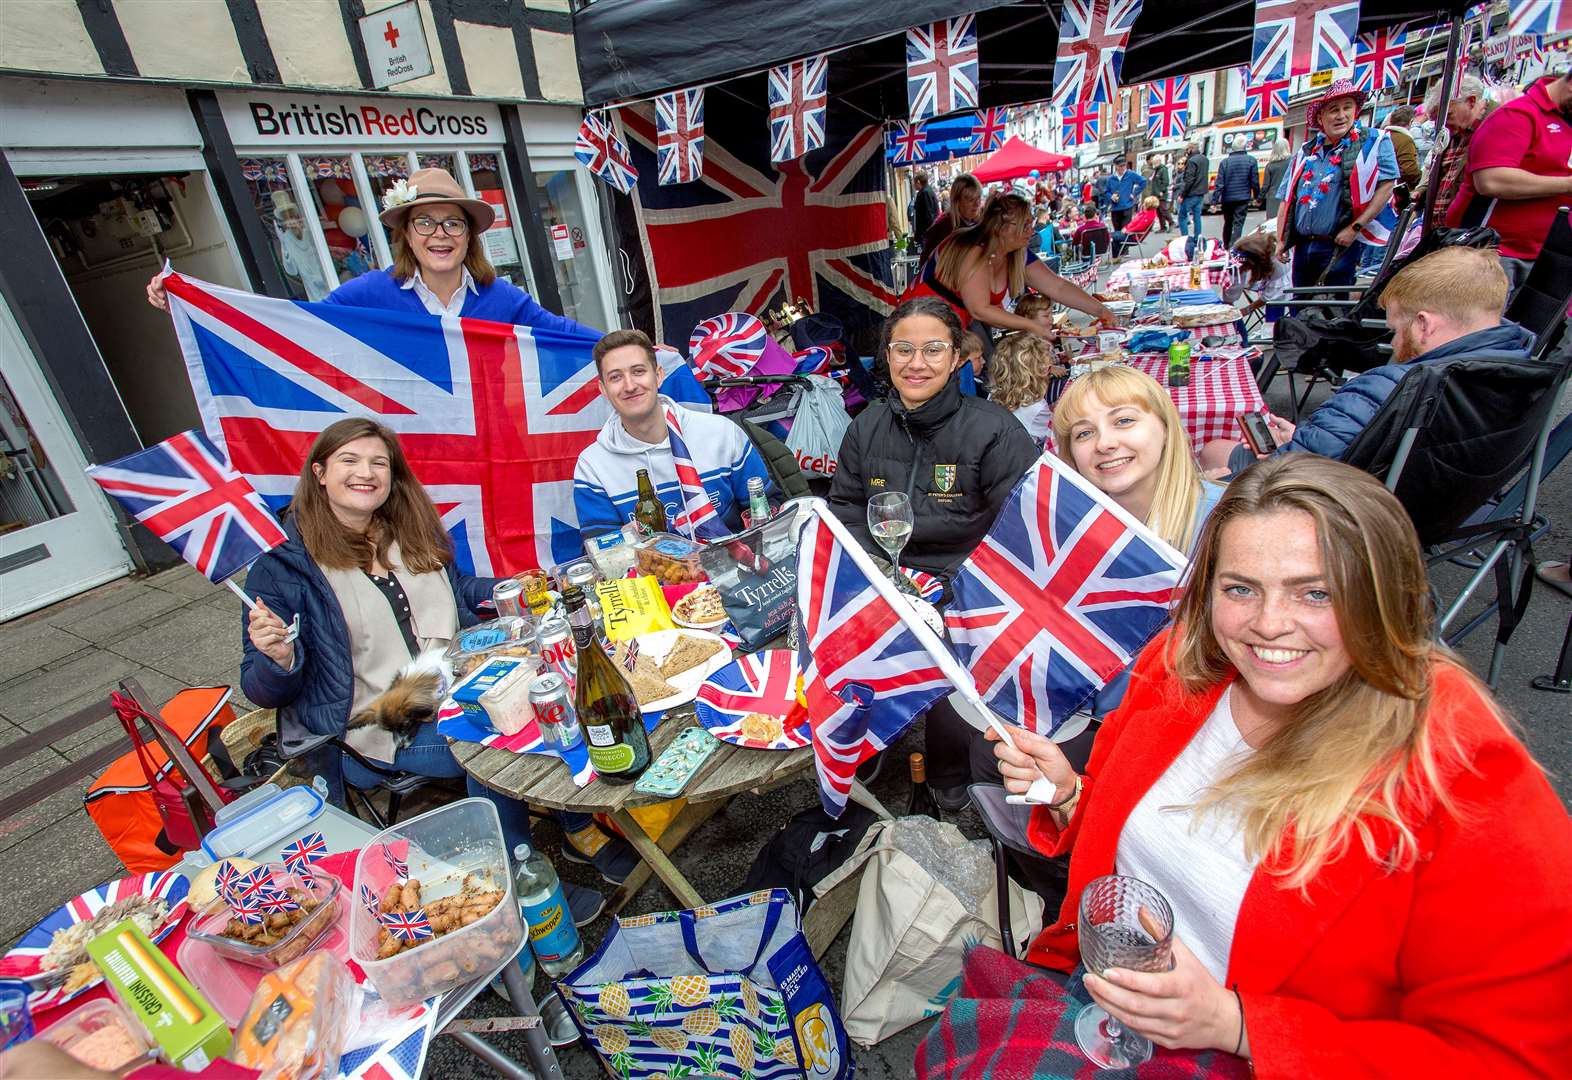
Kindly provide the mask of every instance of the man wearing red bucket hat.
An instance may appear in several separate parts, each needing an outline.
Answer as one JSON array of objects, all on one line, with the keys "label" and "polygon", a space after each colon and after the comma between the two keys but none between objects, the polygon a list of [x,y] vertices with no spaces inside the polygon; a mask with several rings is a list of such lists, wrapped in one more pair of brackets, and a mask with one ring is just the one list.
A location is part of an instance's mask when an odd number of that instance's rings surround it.
[{"label": "man wearing red bucket hat", "polygon": [[1280,193],[1282,201],[1278,220],[1279,258],[1286,262],[1293,253],[1292,281],[1296,287],[1351,284],[1356,274],[1359,239],[1382,240],[1369,234],[1370,224],[1387,204],[1394,182],[1399,174],[1394,148],[1386,132],[1358,122],[1368,97],[1347,79],[1338,79],[1307,109],[1309,134],[1296,156]]}]

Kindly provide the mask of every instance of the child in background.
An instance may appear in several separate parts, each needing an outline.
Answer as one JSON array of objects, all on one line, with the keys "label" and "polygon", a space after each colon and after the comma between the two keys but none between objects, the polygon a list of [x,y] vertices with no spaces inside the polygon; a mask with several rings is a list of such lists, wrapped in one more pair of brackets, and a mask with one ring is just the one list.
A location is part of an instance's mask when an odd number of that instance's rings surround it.
[{"label": "child in background", "polygon": [[[1051,407],[1059,398],[1069,381],[1069,368],[1060,363],[1055,349],[1045,344],[1043,352],[1047,380],[1044,392],[1044,402]],[[1017,302],[1015,311],[1018,316],[1032,320],[1050,330],[1054,329],[1053,316],[1053,303],[1049,298],[1032,292]],[[1046,434],[1047,428],[1045,423],[1042,435]],[[1034,431],[1034,437],[1040,437]]]},{"label": "child in background", "polygon": [[1052,409],[1046,396],[1050,383],[1067,381],[1050,377],[1053,366],[1052,346],[1033,334],[1017,332],[1007,335],[996,344],[990,367],[989,399],[1012,412],[1040,447],[1051,428]]},{"label": "child in background", "polygon": [[976,332],[968,330],[962,334],[961,351],[962,365],[958,373],[961,392],[979,397],[979,382],[986,388],[986,360],[983,340]]}]

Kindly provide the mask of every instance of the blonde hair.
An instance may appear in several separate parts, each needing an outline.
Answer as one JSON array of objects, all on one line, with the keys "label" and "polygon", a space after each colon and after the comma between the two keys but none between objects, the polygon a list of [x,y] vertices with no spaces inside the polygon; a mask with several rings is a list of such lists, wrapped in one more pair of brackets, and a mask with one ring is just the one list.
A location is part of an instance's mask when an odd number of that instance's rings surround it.
[{"label": "blonde hair", "polygon": [[1057,454],[1074,468],[1070,437],[1072,427],[1090,413],[1089,400],[1094,397],[1110,408],[1132,405],[1157,417],[1164,424],[1165,436],[1162,458],[1157,470],[1155,494],[1144,523],[1180,552],[1190,551],[1196,532],[1196,512],[1200,499],[1202,478],[1193,458],[1182,420],[1168,392],[1151,377],[1138,369],[1114,364],[1074,379],[1054,407],[1053,430]]},{"label": "blonde hair", "polygon": [[[1231,675],[1233,667],[1213,631],[1211,613],[1223,531],[1234,521],[1283,511],[1307,513],[1315,523],[1318,548],[1350,669],[1332,685],[1293,705],[1287,722],[1238,768],[1211,786],[1195,806],[1201,814],[1220,807],[1237,816],[1247,853],[1293,888],[1305,889],[1323,866],[1342,857],[1356,837],[1367,855],[1392,870],[1407,870],[1419,858],[1418,839],[1409,821],[1437,804],[1452,808],[1440,783],[1439,750],[1462,757],[1455,740],[1439,738],[1427,720],[1436,666],[1447,663],[1478,685],[1432,635],[1429,587],[1417,536],[1402,504],[1369,473],[1311,454],[1287,454],[1262,460],[1236,479],[1204,525],[1170,640],[1169,666],[1189,692],[1199,692]],[[1487,691],[1480,687],[1480,698],[1505,725]]]},{"label": "blonde hair", "polygon": [[[1029,225],[1032,219],[1031,205],[1021,196],[1011,193],[993,196],[985,206],[978,225],[958,229],[943,241],[937,249],[935,273],[940,283],[955,292],[960,292],[962,271],[968,259],[975,253],[982,268],[986,272],[986,256],[995,246],[999,234],[1010,222]],[[1010,296],[1020,296],[1025,287],[1026,250],[1024,246],[1009,256],[1007,289]]]},{"label": "blonde hair", "polygon": [[1409,316],[1424,311],[1436,313],[1454,322],[1469,323],[1500,317],[1505,308],[1509,289],[1508,280],[1494,252],[1466,247],[1450,247],[1428,254],[1399,271],[1380,293],[1379,302],[1383,310],[1398,309]]},{"label": "blonde hair", "polygon": [[1045,399],[1049,378],[1048,369],[1053,360],[1049,347],[1039,336],[1030,333],[1019,332],[1008,335],[998,342],[988,365],[989,399],[1011,411]]},{"label": "blonde hair", "polygon": [[1155,196],[1146,196],[1142,202],[1142,209],[1147,210],[1156,209],[1160,204],[1159,199]]},{"label": "blonde hair", "polygon": [[984,349],[983,339],[975,332],[968,330],[962,334],[958,352],[964,357],[967,356],[980,355]]}]

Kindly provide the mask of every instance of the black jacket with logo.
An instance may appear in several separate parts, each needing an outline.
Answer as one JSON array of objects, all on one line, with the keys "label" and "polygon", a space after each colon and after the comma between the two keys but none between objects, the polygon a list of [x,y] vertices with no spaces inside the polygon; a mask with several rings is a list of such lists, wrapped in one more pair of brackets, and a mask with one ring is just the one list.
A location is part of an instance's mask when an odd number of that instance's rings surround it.
[{"label": "black jacket with logo", "polygon": [[886,491],[905,491],[912,497],[914,531],[900,558],[903,566],[949,576],[985,536],[1008,495],[1040,452],[1018,419],[1006,409],[984,399],[960,394],[958,379],[953,376],[938,395],[911,411],[894,396],[873,403],[852,422],[843,440],[829,499],[833,511],[871,553],[884,554],[868,530],[866,514],[869,499]]}]

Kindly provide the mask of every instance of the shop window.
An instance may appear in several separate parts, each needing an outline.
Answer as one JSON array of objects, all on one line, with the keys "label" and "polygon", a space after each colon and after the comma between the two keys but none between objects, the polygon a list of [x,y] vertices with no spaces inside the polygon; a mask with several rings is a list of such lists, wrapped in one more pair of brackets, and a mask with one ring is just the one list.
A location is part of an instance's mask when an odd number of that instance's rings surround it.
[{"label": "shop window", "polygon": [[0,375],[0,535],[73,513],[74,507],[57,478],[44,450],[4,378]]},{"label": "shop window", "polygon": [[302,155],[301,164],[339,284],[373,269],[375,261],[369,236],[370,218],[356,189],[349,157],[315,156]]},{"label": "shop window", "polygon": [[532,283],[528,280],[514,230],[510,208],[505,192],[498,161],[498,155],[494,153],[469,153],[468,160],[471,182],[477,197],[487,202],[496,213],[496,218],[491,228],[479,237],[487,255],[500,277],[527,291],[531,291]]},{"label": "shop window", "polygon": [[417,153],[417,160],[420,168],[441,168],[457,178],[457,172],[454,162],[454,155],[450,153]]},{"label": "shop window", "polygon": [[318,300],[326,296],[336,284],[329,281],[322,266],[296,194],[292,189],[286,160],[281,157],[240,158],[241,173],[250,190],[254,208],[270,238],[270,253],[281,273],[293,299]]},{"label": "shop window", "polygon": [[594,261],[588,246],[585,216],[573,170],[565,170],[547,174],[536,173],[536,181],[541,195],[541,210],[547,232],[547,253],[555,272],[562,303],[562,313],[590,327],[604,327],[612,324],[605,313],[596,283]]}]

